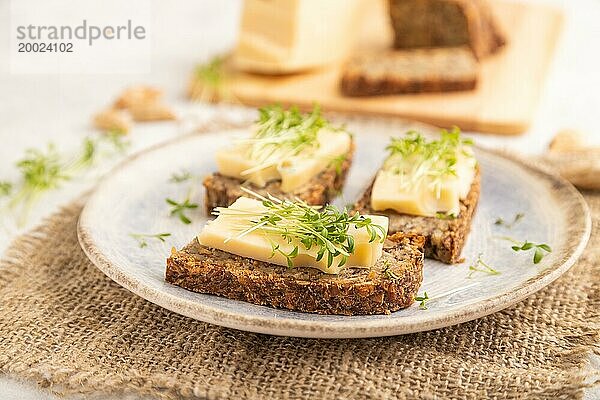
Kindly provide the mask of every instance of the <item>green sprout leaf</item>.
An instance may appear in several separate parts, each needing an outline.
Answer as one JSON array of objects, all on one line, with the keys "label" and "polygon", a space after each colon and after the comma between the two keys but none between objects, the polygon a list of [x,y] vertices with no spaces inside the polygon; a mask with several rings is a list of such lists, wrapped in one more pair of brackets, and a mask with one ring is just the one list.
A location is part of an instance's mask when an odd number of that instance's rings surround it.
[{"label": "green sprout leaf", "polygon": [[509,229],[511,229],[525,217],[525,213],[517,213],[514,217],[512,221],[513,222],[508,223],[502,218],[501,217],[497,218],[494,224],[498,226],[503,226]]},{"label": "green sprout leaf", "polygon": [[11,193],[13,188],[13,184],[11,182],[5,181],[0,181],[0,197],[9,196]]},{"label": "green sprout leaf", "polygon": [[230,79],[230,73],[226,70],[225,57],[219,55],[214,57],[207,62],[199,65],[195,68],[189,90],[190,97],[194,100],[208,102],[217,102],[223,100],[238,102],[231,90]]},{"label": "green sprout leaf", "polygon": [[329,167],[334,167],[337,176],[341,176],[343,171],[342,170],[343,165],[347,158],[347,154],[341,154],[341,155],[334,157],[330,162]]},{"label": "green sprout leaf", "polygon": [[195,70],[195,76],[198,81],[211,88],[217,90],[221,87],[225,79],[224,66],[224,56],[216,56],[207,62],[208,63],[198,65]]},{"label": "green sprout leaf", "polygon": [[388,277],[388,279],[393,280],[397,280],[400,278],[391,268],[391,264],[389,260],[385,260],[384,263],[384,267],[383,271],[384,275]]},{"label": "green sprout leaf", "polygon": [[435,216],[437,219],[446,220],[453,220],[457,218],[457,216],[453,213],[451,213],[437,212]]},{"label": "green sprout leaf", "polygon": [[178,217],[181,222],[185,224],[189,224],[193,221],[186,215],[186,211],[191,210],[198,208],[198,204],[190,202],[189,195],[184,201],[180,202],[174,200],[170,198],[168,198],[164,201],[171,206],[170,215]]},{"label": "green sprout leaf", "polygon": [[81,165],[86,167],[91,165],[94,161],[96,153],[96,143],[90,138],[84,139],[83,150],[82,154],[77,163]]},{"label": "green sprout leaf", "polygon": [[545,243],[538,244],[528,241],[520,242],[512,238],[504,235],[501,239],[508,241],[512,243],[511,249],[516,252],[534,250],[533,259],[533,264],[539,264],[547,253],[551,253],[552,251],[551,247]]},{"label": "green sprout leaf", "polygon": [[501,273],[487,263],[483,261],[482,257],[482,253],[480,253],[477,259],[474,263],[469,266],[469,273],[466,277],[471,278],[475,273],[480,272],[485,273],[489,275],[498,275]]},{"label": "green sprout leaf", "polygon": [[191,180],[194,176],[188,171],[182,171],[179,173],[173,173],[170,178],[168,182],[175,183],[180,183],[185,182]]},{"label": "green sprout leaf", "polygon": [[547,252],[552,252],[552,249],[546,244],[541,244],[537,246],[539,247],[539,248]]},{"label": "green sprout leaf", "polygon": [[542,259],[544,255],[543,251],[539,248],[536,248],[534,254],[533,260],[534,264],[538,264]]},{"label": "green sprout leaf", "polygon": [[420,302],[419,307],[419,308],[423,310],[427,310],[428,308],[426,304],[429,299],[427,292],[425,291],[423,295],[415,297],[415,301]]},{"label": "green sprout leaf", "polygon": [[125,140],[125,133],[117,130],[113,130],[105,133],[104,138],[110,143],[111,143],[115,150],[121,153],[124,153],[130,147],[131,143],[127,140]]},{"label": "green sprout leaf", "polygon": [[134,233],[129,234],[129,236],[133,238],[137,241],[140,248],[144,248],[148,246],[147,238],[148,239],[155,239],[161,242],[165,242],[165,238],[171,236],[171,233],[146,234]]}]

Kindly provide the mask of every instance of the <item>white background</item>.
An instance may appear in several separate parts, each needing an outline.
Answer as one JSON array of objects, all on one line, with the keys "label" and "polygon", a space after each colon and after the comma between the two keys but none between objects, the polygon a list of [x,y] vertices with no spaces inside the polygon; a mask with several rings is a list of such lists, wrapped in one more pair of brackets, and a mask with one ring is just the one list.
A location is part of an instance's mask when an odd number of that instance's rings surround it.
[{"label": "white background", "polygon": [[[60,149],[76,149],[82,138],[94,132],[89,126],[90,116],[109,103],[121,89],[134,83],[149,83],[163,88],[171,103],[183,105],[178,109],[203,118],[209,118],[215,111],[203,106],[185,106],[182,95],[192,66],[234,46],[240,10],[240,1],[177,0],[167,1],[151,0],[152,26],[153,31],[151,73],[129,75],[103,74],[43,74],[33,75],[11,74],[9,59],[9,0],[0,0],[0,144],[0,180],[17,178],[14,163],[22,157],[24,149],[31,147],[41,148],[49,141],[55,142]],[[551,68],[534,124],[526,135],[518,137],[477,136],[477,142],[484,145],[508,148],[525,153],[538,153],[544,150],[552,136],[561,128],[576,128],[585,131],[591,139],[600,142],[600,135],[598,131],[600,108],[600,0],[535,0],[539,3],[549,3],[564,8],[567,16],[564,32],[558,44],[555,60]],[[67,185],[57,193],[45,198],[38,206],[25,228],[17,229],[0,213],[0,251],[4,249],[16,234],[36,224],[39,220],[92,184],[95,177],[117,160],[113,160],[78,182]],[[180,124],[165,123],[134,129],[131,138],[133,151],[178,135],[185,129]],[[20,383],[8,378],[0,378],[0,398],[44,399],[55,398],[28,383]],[[111,10],[108,5],[101,10],[110,16]],[[588,399],[597,398],[598,393],[587,393]],[[53,12],[60,13],[62,9],[56,8]]]}]

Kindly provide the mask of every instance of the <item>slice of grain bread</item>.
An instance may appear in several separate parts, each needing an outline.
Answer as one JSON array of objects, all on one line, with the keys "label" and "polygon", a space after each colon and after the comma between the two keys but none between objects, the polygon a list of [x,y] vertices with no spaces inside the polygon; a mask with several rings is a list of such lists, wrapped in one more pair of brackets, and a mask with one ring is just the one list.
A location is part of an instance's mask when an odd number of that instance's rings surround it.
[{"label": "slice of grain bread", "polygon": [[505,44],[506,40],[493,16],[489,3],[485,0],[389,0],[390,17],[394,31],[394,47],[399,49],[439,47],[469,46],[476,58],[481,59],[496,52]]},{"label": "slice of grain bread", "polygon": [[472,53],[467,47],[420,49],[367,54],[353,58],[345,65],[340,85],[342,93],[347,96],[363,96],[414,93],[460,91],[474,89],[477,85],[479,65]]},{"label": "slice of grain bread", "polygon": [[254,260],[200,245],[196,239],[179,251],[174,250],[167,260],[166,281],[192,291],[211,294],[261,305],[312,313],[350,315],[373,314],[388,314],[411,305],[422,282],[423,250],[425,239],[419,235],[396,234],[389,237],[385,242],[383,255],[372,269],[345,267],[339,275],[326,274],[317,269],[308,267],[290,268]]},{"label": "slice of grain bread", "polygon": [[389,218],[389,234],[400,232],[423,235],[426,239],[425,248],[425,257],[436,259],[448,264],[454,264],[462,261],[461,253],[471,228],[471,222],[480,196],[480,172],[477,168],[477,172],[466,199],[462,200],[460,204],[460,212],[458,217],[454,219],[442,219],[435,217],[429,217],[401,214],[391,210],[385,211],[375,211],[370,208],[372,183],[355,205],[353,209],[361,213],[385,215]]},{"label": "slice of grain bread", "polygon": [[332,199],[340,193],[344,185],[353,158],[354,146],[353,144],[350,151],[340,165],[331,165],[304,185],[289,193],[281,191],[281,180],[272,181],[262,188],[242,180],[222,175],[218,172],[206,177],[203,182],[205,190],[205,212],[210,213],[214,207],[227,207],[240,197],[247,194],[241,190],[242,186],[262,195],[270,194],[281,199],[300,199],[311,205],[322,205],[330,203]]}]

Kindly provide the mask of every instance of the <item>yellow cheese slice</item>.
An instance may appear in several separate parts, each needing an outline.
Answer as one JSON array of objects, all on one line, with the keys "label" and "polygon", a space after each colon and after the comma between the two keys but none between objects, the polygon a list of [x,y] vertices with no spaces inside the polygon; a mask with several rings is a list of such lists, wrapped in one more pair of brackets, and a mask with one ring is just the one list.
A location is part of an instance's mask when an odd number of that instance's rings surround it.
[{"label": "yellow cheese slice", "polygon": [[[338,274],[344,266],[339,268],[340,256],[334,258],[332,265],[327,267],[327,256],[316,262],[316,247],[306,251],[303,245],[293,241],[289,243],[278,235],[269,235],[257,230],[240,237],[237,237],[241,231],[248,226],[238,215],[221,214],[215,220],[208,222],[198,236],[198,241],[203,245],[257,260],[275,264],[288,266],[286,257],[277,252],[273,253],[273,246],[278,245],[280,250],[288,254],[298,245],[299,251],[297,257],[293,258],[293,266],[314,267],[326,273],[333,274]],[[347,231],[353,238],[355,242],[355,250],[348,258],[346,266],[371,268],[381,256],[383,249],[383,243],[379,239],[369,243],[370,237],[365,228],[358,229],[351,225]],[[244,211],[260,212],[265,209],[260,201],[244,197],[241,197],[228,208],[231,209]],[[388,220],[386,216],[367,216],[376,224],[382,226],[386,233],[388,228]]]},{"label": "yellow cheese slice", "polygon": [[[337,158],[348,153],[351,146],[351,136],[346,132],[322,128],[317,134],[318,147],[314,150],[291,157],[280,164],[258,170],[254,168],[261,163],[249,157],[247,146],[239,146],[218,151],[216,155],[217,165],[219,172],[224,175],[248,181],[260,187],[264,187],[269,181],[281,179],[281,190],[285,192],[291,192],[305,184],[325,169]],[[248,173],[252,168],[254,172]]]},{"label": "yellow cheese slice", "polygon": [[466,198],[470,190],[475,174],[476,160],[471,157],[459,156],[456,165],[456,176],[448,176],[441,182],[436,185],[432,178],[425,177],[414,183],[407,183],[408,178],[388,170],[380,170],[377,175],[371,192],[371,208],[376,211],[393,210],[400,213],[424,216],[434,216],[440,212],[458,216],[460,212],[460,200]]},{"label": "yellow cheese slice", "polygon": [[238,69],[264,73],[288,73],[321,66],[342,60],[349,52],[352,46],[360,13],[361,3],[365,4],[364,0],[245,0],[243,9],[238,42],[233,59]]}]

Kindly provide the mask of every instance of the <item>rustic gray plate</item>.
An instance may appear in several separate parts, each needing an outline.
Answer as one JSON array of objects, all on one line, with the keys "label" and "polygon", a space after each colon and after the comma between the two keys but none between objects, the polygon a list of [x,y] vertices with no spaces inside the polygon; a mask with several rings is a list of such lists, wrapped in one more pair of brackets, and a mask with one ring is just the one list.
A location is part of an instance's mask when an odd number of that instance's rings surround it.
[{"label": "rustic gray plate", "polygon": [[[537,169],[533,164],[479,149],[477,154],[482,170],[482,194],[470,236],[463,254],[466,260],[463,264],[451,266],[426,259],[423,284],[419,293],[427,292],[430,298],[427,311],[416,305],[389,315],[361,316],[327,316],[287,311],[191,292],[164,282],[165,261],[172,246],[180,248],[198,233],[207,219],[201,207],[189,213],[194,223],[185,225],[170,216],[165,198],[183,199],[191,188],[193,200],[202,203],[201,177],[215,170],[213,154],[235,136],[244,135],[242,130],[188,136],[142,153],[124,163],[103,181],[89,199],[79,221],[78,233],[81,246],[95,265],[116,282],[140,296],[167,309],[202,321],[238,329],[269,334],[323,338],[349,338],[394,335],[434,329],[472,320],[505,308],[548,285],[571,267],[584,248],[589,236],[591,227],[589,212],[581,195],[565,180]],[[344,193],[337,202],[342,205],[356,199],[378,167],[390,134],[398,134],[402,128],[386,124],[349,122],[349,129],[356,133],[357,153]],[[532,264],[533,253],[514,253],[509,242],[496,238],[507,234],[517,239],[549,244],[554,250],[537,265]],[[494,276],[478,273],[469,278],[469,267],[479,255],[502,273]],[[165,243],[149,238],[147,247],[141,248],[129,234],[171,232]],[[169,181],[171,174],[188,170],[197,177],[194,182],[174,183]],[[497,218],[512,219],[519,212],[526,216],[511,229],[493,224]]]}]

